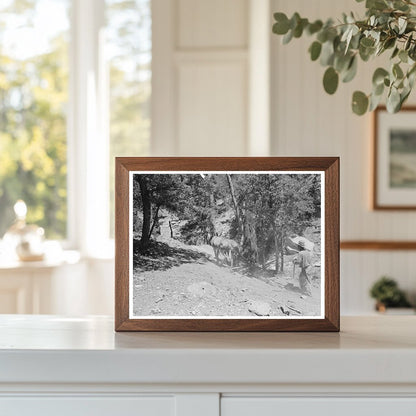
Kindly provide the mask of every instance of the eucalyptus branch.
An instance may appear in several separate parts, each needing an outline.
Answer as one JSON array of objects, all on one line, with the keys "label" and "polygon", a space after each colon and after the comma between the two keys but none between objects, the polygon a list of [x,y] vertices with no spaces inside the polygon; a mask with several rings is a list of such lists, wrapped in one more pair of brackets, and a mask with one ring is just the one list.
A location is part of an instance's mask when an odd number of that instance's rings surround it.
[{"label": "eucalyptus branch", "polygon": [[[336,26],[331,18],[325,22],[319,20],[312,22],[296,13],[290,19],[283,13],[275,13],[274,17],[276,22],[273,26],[273,32],[283,36],[283,44],[289,43],[293,38],[298,38],[306,34],[315,38],[309,49],[310,56],[313,61],[319,60],[320,64],[326,68],[323,79],[324,90],[329,94],[334,94],[338,87],[339,82],[349,82],[356,76],[358,60],[367,61],[385,53],[391,52],[389,68],[378,67],[373,75],[372,86],[372,91],[369,95],[357,90],[353,95],[352,108],[355,113],[361,115],[376,108],[387,91],[386,102],[389,112],[396,112],[400,110],[413,88],[416,76],[416,2],[409,0],[365,0],[366,18],[357,20],[352,13],[343,15],[343,19],[338,21]],[[364,0],[355,0],[360,3]]]}]

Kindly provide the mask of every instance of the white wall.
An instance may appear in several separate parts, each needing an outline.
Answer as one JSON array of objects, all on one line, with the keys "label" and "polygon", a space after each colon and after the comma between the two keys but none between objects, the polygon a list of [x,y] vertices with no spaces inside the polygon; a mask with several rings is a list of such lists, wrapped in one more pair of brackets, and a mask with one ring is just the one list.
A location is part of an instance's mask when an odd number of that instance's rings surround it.
[{"label": "white wall", "polygon": [[[305,156],[332,155],[341,157],[341,240],[416,240],[416,212],[395,212],[371,211],[370,204],[372,167],[371,132],[371,115],[359,117],[352,114],[350,107],[352,92],[357,88],[370,93],[372,71],[378,63],[359,63],[359,76],[349,84],[342,84],[334,96],[327,95],[322,88],[323,67],[310,61],[307,50],[312,40],[307,37],[293,40],[289,45],[282,45],[278,36],[272,36],[272,127],[272,154],[282,156]],[[397,279],[404,289],[416,293],[415,252],[341,251],[341,309],[344,314],[366,313],[372,310],[372,302],[368,296],[368,290],[374,280],[385,274],[389,274]],[[350,0],[272,0],[272,11],[282,11],[290,14],[296,11],[310,19],[341,16],[344,11],[361,10],[359,15],[363,16],[363,6]]]},{"label": "white wall", "polygon": [[[270,5],[269,0],[153,0],[153,48],[152,77],[153,81],[152,100],[152,155],[209,156],[240,156],[268,151],[269,139],[268,101],[269,39]],[[256,147],[251,144],[254,130],[259,141]],[[251,103],[256,104],[256,112],[252,111]],[[254,71],[249,65],[255,61]]]}]

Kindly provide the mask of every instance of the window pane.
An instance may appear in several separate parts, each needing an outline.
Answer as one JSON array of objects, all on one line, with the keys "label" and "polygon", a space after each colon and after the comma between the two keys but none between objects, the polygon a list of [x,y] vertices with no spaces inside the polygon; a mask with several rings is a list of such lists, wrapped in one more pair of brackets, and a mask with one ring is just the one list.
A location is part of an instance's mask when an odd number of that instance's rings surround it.
[{"label": "window pane", "polygon": [[27,221],[44,227],[48,238],[65,238],[67,218],[66,165],[66,112],[68,89],[69,0],[1,0],[0,5],[0,238],[14,220],[13,206],[17,199],[23,199],[28,205]]},{"label": "window pane", "polygon": [[149,154],[150,131],[151,64],[151,0],[106,0],[107,34],[107,52],[110,76],[110,215],[110,235],[114,236],[114,156],[145,156]]}]

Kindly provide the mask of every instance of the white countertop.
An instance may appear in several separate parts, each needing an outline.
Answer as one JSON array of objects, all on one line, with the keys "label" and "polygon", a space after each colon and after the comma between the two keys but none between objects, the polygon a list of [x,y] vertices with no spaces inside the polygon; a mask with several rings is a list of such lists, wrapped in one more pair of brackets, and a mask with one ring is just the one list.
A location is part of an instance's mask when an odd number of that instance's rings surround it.
[{"label": "white countertop", "polygon": [[0,319],[0,383],[97,383],[190,384],[231,383],[235,384],[266,383],[416,383],[416,316],[391,316],[347,317],[341,318],[341,333],[115,333],[112,319],[105,317],[66,318],[55,316],[42,316],[2,315]]}]

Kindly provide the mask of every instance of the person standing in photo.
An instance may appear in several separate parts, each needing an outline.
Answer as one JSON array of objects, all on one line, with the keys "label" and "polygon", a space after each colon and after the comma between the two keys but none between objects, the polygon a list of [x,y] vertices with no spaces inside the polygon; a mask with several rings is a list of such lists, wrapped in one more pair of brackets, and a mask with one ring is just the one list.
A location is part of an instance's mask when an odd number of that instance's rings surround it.
[{"label": "person standing in photo", "polygon": [[311,296],[311,282],[309,277],[307,273],[308,268],[311,266],[311,260],[312,262],[311,253],[305,247],[305,243],[302,239],[298,243],[300,250],[294,259],[293,262],[299,266],[301,270],[299,276],[299,285],[302,293],[308,296]]}]

